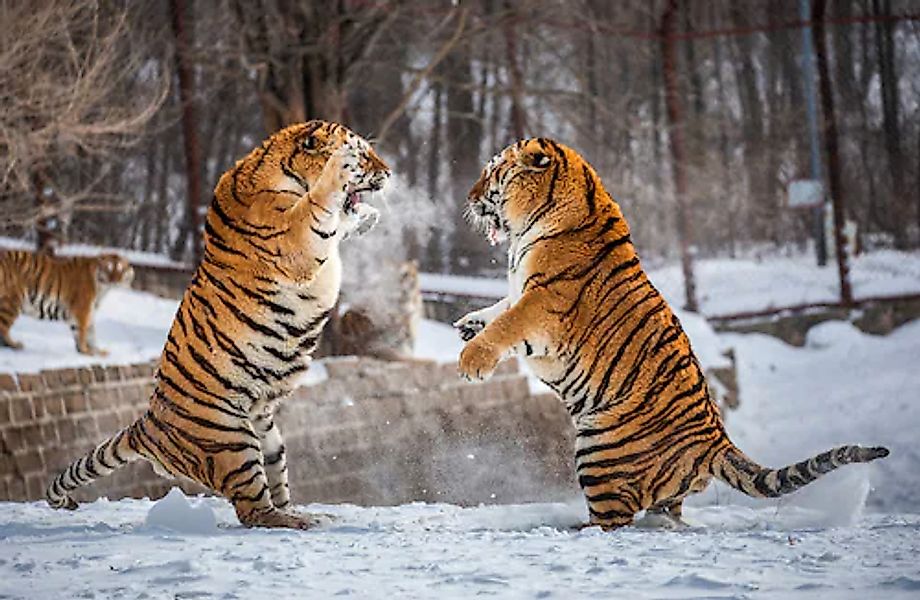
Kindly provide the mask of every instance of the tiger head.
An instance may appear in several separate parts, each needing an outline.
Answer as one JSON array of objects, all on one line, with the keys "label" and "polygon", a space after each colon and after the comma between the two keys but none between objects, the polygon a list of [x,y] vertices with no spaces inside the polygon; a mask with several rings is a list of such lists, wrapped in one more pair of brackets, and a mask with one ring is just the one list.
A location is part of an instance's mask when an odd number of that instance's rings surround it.
[{"label": "tiger head", "polygon": [[[349,189],[341,211],[346,214],[354,214],[364,192],[380,191],[390,175],[390,169],[366,140],[340,124],[319,119],[287,126],[273,135],[237,163],[235,168],[226,172],[217,186],[216,195],[222,210],[234,220],[270,227],[279,223],[278,216],[296,204],[314,185],[320,176],[327,161],[336,149],[347,146],[356,157],[357,182]],[[225,202],[221,196],[229,196]]]},{"label": "tiger head", "polygon": [[533,138],[520,141],[507,147],[491,159],[469,193],[466,214],[475,227],[483,231],[493,245],[523,234],[537,221],[554,223],[556,229],[564,229],[570,221],[575,223],[593,209],[594,193],[601,185],[592,168],[572,149],[547,138]]},{"label": "tiger head", "polygon": [[116,286],[129,287],[134,278],[134,269],[126,259],[116,254],[102,254],[95,258],[96,267],[95,272],[96,281],[103,286]]}]

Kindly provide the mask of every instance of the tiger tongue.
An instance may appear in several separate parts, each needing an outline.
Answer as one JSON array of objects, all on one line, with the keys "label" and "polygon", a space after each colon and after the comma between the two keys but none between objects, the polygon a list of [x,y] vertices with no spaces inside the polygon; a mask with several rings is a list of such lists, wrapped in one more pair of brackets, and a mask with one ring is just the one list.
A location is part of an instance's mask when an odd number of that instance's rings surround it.
[{"label": "tiger tongue", "polygon": [[358,192],[349,192],[346,198],[344,205],[344,209],[349,212],[354,211],[357,205],[360,201],[360,196]]}]

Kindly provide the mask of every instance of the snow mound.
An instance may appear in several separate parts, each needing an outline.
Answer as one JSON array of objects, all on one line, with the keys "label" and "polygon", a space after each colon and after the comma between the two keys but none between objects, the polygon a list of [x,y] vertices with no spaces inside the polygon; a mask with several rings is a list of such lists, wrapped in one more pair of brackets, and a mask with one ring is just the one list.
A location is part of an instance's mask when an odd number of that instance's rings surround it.
[{"label": "snow mound", "polygon": [[214,511],[205,502],[198,502],[194,507],[180,489],[173,487],[170,492],[151,507],[146,517],[145,524],[149,527],[163,528],[179,533],[208,535],[218,532],[217,521]]},{"label": "snow mound", "polygon": [[821,323],[810,328],[806,334],[806,347],[817,349],[828,348],[834,346],[843,346],[863,343],[867,335],[850,322],[833,320]]}]

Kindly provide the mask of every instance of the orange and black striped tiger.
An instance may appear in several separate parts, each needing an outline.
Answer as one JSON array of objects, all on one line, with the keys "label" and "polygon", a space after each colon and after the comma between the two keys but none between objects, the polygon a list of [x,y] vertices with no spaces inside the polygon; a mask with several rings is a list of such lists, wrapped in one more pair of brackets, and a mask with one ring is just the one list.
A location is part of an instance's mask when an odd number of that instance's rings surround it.
[{"label": "orange and black striped tiger", "polygon": [[56,257],[24,251],[0,251],[0,345],[20,350],[23,345],[10,337],[10,329],[21,312],[41,319],[69,321],[78,353],[94,355],[105,355],[106,351],[96,347],[94,320],[94,313],[106,292],[113,286],[130,286],[134,272],[127,260],[115,254],[104,254],[94,257]]},{"label": "orange and black striped tiger", "polygon": [[643,271],[621,209],[604,188],[596,172],[575,151],[549,139],[539,138],[513,143],[489,163],[469,194],[468,213],[493,242],[508,240],[510,296],[493,306],[467,315],[455,324],[467,343],[459,359],[460,374],[473,379],[488,378],[500,360],[513,352],[524,357],[535,374],[559,394],[573,420],[577,433],[575,457],[578,480],[587,500],[591,523],[607,529],[630,524],[639,511],[648,510],[679,522],[683,498],[704,488],[714,476],[752,497],[775,497],[792,492],[842,464],[871,461],[889,454],[884,447],[841,446],[802,462],[776,470],[764,468],[745,456],[729,439],[682,325]]},{"label": "orange and black striped tiger", "polygon": [[339,294],[341,270],[338,242],[350,233],[362,233],[376,223],[377,211],[361,201],[364,192],[381,190],[389,176],[389,169],[366,141],[339,124],[313,121],[281,129],[241,160],[220,178],[206,219],[203,257],[183,298],[165,344],[149,409],[135,422],[76,461],[50,483],[46,496],[51,507],[77,507],[69,492],[135,459],[146,458],[160,475],[189,478],[230,499],[242,524],[249,526],[308,528],[315,521],[291,511],[284,444],[272,417],[278,403],[308,366],[322,329]]}]

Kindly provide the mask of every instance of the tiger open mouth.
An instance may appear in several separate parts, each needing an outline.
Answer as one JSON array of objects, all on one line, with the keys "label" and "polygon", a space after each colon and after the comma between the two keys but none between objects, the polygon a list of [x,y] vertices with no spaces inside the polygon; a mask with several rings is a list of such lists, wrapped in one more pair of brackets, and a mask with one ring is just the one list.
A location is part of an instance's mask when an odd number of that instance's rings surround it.
[{"label": "tiger open mouth", "polygon": [[504,242],[508,236],[508,229],[502,218],[491,205],[484,201],[477,201],[469,204],[468,209],[468,215],[474,226],[482,231],[491,245],[494,246]]},{"label": "tiger open mouth", "polygon": [[361,193],[360,191],[352,191],[347,194],[346,199],[343,205],[343,213],[350,215],[357,213],[357,206],[362,202]]},{"label": "tiger open mouth", "polygon": [[381,190],[384,185],[375,183],[348,191],[341,210],[347,215],[352,215],[356,213],[359,205],[364,202],[366,193],[372,194]]}]

